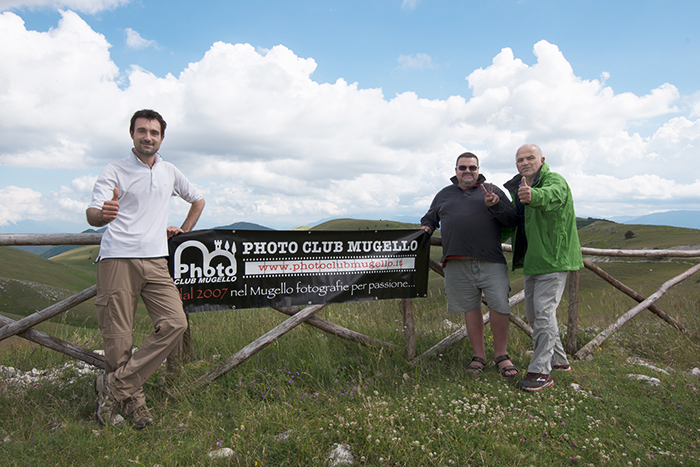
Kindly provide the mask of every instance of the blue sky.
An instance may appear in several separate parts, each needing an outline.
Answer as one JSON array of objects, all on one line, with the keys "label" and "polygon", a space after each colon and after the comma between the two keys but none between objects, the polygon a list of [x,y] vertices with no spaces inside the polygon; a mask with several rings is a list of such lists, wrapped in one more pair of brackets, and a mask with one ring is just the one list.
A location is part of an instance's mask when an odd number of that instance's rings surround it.
[{"label": "blue sky", "polygon": [[[130,147],[128,119],[137,108],[154,107],[170,122],[161,151],[206,192],[207,205],[199,228],[247,220],[276,228],[288,228],[334,217],[366,217],[418,221],[434,195],[452,176],[455,156],[470,149],[482,157],[482,173],[499,185],[515,174],[514,152],[527,141],[541,145],[549,164],[568,179],[575,196],[577,215],[597,217],[635,216],[673,209],[700,210],[700,180],[695,169],[700,137],[700,27],[700,1],[357,1],[256,1],[0,0],[0,181],[0,232],[27,220],[82,227],[92,183],[104,163],[123,157]],[[175,202],[171,222],[180,223],[186,206]]]}]

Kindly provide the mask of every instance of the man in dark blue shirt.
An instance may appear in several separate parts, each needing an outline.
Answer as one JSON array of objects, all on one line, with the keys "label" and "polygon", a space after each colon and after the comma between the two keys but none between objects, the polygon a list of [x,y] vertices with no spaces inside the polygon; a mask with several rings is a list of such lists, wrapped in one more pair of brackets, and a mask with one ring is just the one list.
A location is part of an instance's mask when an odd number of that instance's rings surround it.
[{"label": "man in dark blue shirt", "polygon": [[516,378],[518,371],[507,354],[507,345],[510,309],[508,299],[510,288],[507,264],[501,248],[501,228],[514,227],[518,221],[515,209],[504,193],[492,184],[484,185],[485,177],[479,173],[479,161],[475,154],[467,152],[458,156],[452,184],[444,188],[435,196],[429,210],[421,220],[421,228],[430,234],[441,226],[443,253],[442,261],[445,274],[445,286],[448,302],[447,313],[464,313],[467,332],[474,355],[466,370],[472,373],[481,373],[487,364],[486,359],[483,334],[484,326],[481,310],[481,299],[483,291],[490,311],[490,320],[494,343],[494,360],[503,376],[509,379]]}]

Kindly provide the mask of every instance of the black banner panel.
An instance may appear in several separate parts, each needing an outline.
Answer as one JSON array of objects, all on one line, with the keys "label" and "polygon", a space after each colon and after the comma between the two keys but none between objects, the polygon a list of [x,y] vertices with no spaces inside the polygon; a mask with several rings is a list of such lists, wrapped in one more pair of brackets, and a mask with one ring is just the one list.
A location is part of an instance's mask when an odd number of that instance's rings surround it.
[{"label": "black banner panel", "polygon": [[284,231],[222,230],[212,229],[179,234],[169,240],[169,267],[187,313],[215,310],[293,306],[402,298],[426,297],[427,290],[430,237],[421,230],[339,231]]}]

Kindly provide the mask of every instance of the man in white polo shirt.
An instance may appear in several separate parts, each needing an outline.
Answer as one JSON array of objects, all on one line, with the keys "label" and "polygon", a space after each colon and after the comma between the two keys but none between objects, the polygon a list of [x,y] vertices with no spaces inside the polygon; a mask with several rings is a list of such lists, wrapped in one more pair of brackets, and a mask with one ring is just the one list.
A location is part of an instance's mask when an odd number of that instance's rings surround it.
[{"label": "man in white polo shirt", "polygon": [[[160,114],[148,109],[135,112],[130,123],[130,133],[134,146],[127,158],[107,165],[97,178],[86,214],[89,225],[98,227],[108,225],[102,238],[97,263],[97,284],[96,311],[104,342],[105,372],[98,377],[95,383],[98,400],[96,414],[99,424],[110,425],[118,409],[139,429],[156,422],[146,406],[142,386],[178,343],[187,326],[181,299],[167,268],[168,238],[193,229],[205,205],[203,196],[174,165],[162,159],[158,151],[163,140],[166,124]],[[139,298],[143,299],[154,329],[137,351],[132,354],[134,317]],[[169,199],[176,195],[191,204],[187,217],[181,227],[167,226]]]}]

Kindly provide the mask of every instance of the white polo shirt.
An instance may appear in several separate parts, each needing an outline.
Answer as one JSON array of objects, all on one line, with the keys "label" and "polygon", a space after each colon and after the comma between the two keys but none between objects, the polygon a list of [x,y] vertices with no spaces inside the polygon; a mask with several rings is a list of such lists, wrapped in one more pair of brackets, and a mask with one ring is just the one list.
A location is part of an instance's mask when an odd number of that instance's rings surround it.
[{"label": "white polo shirt", "polygon": [[100,258],[155,258],[168,256],[167,237],[167,223],[170,198],[176,195],[191,203],[203,198],[201,192],[172,164],[163,160],[158,153],[152,169],[142,162],[132,151],[128,157],[105,166],[98,177],[93,190],[91,204],[87,207],[102,209],[103,203],[113,198],[113,190],[116,186],[119,190],[119,211],[116,219],[109,223],[101,240]]}]

